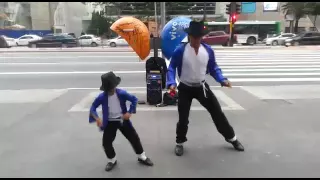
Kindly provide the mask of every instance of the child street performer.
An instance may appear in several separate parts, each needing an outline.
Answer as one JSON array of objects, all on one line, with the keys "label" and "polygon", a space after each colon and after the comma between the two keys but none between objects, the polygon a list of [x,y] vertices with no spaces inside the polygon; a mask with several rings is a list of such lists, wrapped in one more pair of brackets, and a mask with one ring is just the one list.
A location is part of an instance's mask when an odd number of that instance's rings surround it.
[{"label": "child street performer", "polygon": [[[150,158],[147,157],[144,151],[139,137],[130,120],[131,114],[135,113],[136,109],[137,101],[138,101],[136,97],[128,93],[124,90],[115,87],[119,85],[121,78],[116,76],[113,72],[109,72],[102,75],[101,78],[102,84],[100,88],[103,92],[98,95],[94,101],[90,109],[89,122],[91,123],[96,122],[98,127],[103,131],[103,144],[104,150],[108,159],[108,162],[105,169],[107,171],[111,171],[115,167],[117,163],[115,151],[113,146],[113,142],[116,136],[118,128],[121,132],[131,144],[135,152],[138,156],[138,161],[143,164],[149,166],[153,166],[153,163]],[[99,117],[96,110],[102,104],[102,121]],[[128,111],[126,105],[126,101],[131,101],[130,109]]]}]

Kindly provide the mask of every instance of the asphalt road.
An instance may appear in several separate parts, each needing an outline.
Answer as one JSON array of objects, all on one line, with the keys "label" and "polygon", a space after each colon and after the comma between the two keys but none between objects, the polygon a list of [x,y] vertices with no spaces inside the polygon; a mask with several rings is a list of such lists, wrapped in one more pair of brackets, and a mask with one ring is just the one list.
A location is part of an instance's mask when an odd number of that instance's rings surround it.
[{"label": "asphalt road", "polygon": [[203,178],[224,177],[319,177],[320,156],[318,152],[320,144],[318,113],[320,101],[320,70],[319,53],[315,50],[292,51],[288,50],[244,50],[238,51],[224,50],[216,52],[218,63],[235,86],[233,89],[220,88],[209,76],[207,81],[212,87],[237,135],[246,148],[245,152],[235,152],[217,132],[207,112],[195,100],[192,106],[186,151],[184,157],[176,157],[173,151],[175,143],[175,125],[177,121],[176,107],[157,108],[144,105],[140,105],[132,121],[139,134],[147,154],[153,159],[155,166],[151,168],[138,165],[133,150],[123,136],[119,133],[114,143],[119,164],[117,168],[108,173],[104,171],[106,160],[101,145],[101,134],[94,125],[88,125],[88,109],[100,85],[100,74],[112,70],[122,77],[121,85],[140,99],[145,98],[144,65],[133,53],[68,52],[60,53],[0,53],[0,60],[0,177],[99,177],[104,178],[119,177],[188,177]]},{"label": "asphalt road", "polygon": [[[123,78],[122,86],[127,87],[141,87],[145,86],[145,81],[144,63],[132,52],[107,52],[109,53],[97,52],[93,53],[87,52],[83,53],[79,52],[51,53],[31,53],[1,53],[0,58],[0,89],[19,89],[56,88],[60,89],[69,88],[94,88],[99,86],[100,82],[100,76],[103,72],[114,71]],[[217,60],[224,73],[236,86],[257,85],[301,84],[313,84],[320,82],[320,63],[318,60],[320,56],[317,50],[311,51],[266,50],[254,50],[232,51],[222,50],[216,52]],[[212,85],[217,85],[211,76],[206,79]]]}]

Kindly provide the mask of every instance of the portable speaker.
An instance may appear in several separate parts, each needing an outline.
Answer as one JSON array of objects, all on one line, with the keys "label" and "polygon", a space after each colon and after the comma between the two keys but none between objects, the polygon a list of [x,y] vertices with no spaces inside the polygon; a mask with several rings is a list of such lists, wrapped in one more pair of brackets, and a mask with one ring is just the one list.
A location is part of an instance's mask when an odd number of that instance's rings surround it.
[{"label": "portable speaker", "polygon": [[162,75],[160,72],[156,72],[150,71],[150,73],[147,73],[147,101],[150,105],[154,105],[159,104],[162,102]]}]

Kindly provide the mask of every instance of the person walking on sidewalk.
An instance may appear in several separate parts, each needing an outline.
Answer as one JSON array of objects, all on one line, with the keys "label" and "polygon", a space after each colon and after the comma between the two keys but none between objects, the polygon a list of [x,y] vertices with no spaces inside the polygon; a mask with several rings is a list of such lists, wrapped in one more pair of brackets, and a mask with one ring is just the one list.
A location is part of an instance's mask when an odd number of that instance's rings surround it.
[{"label": "person walking on sidewalk", "polygon": [[202,22],[191,21],[189,27],[185,30],[188,34],[189,42],[178,47],[174,52],[169,64],[167,75],[167,86],[172,90],[176,89],[176,70],[178,70],[178,74],[180,81],[179,85],[177,88],[179,90],[178,101],[178,106],[179,120],[176,127],[176,141],[175,152],[177,156],[182,156],[184,152],[183,143],[187,141],[186,135],[187,135],[189,120],[189,114],[192,101],[194,98],[198,100],[202,106],[204,106],[210,114],[215,125],[219,133],[224,137],[227,142],[231,143],[236,150],[240,151],[244,151],[244,147],[238,140],[232,127],[229,123],[216,97],[210,89],[209,85],[205,81],[206,74],[208,73],[218,82],[223,86],[231,88],[231,83],[223,75],[215,60],[214,52],[210,46],[201,42],[203,36],[207,33],[204,27],[204,23]]},{"label": "person walking on sidewalk", "polygon": [[[98,127],[103,131],[103,144],[104,150],[108,160],[105,170],[109,171],[113,169],[117,163],[115,149],[114,151],[113,142],[115,139],[118,128],[121,132],[131,144],[135,152],[138,156],[138,161],[143,164],[149,166],[153,166],[153,163],[150,158],[147,157],[144,151],[139,137],[130,120],[131,114],[135,113],[138,99],[134,96],[128,93],[124,90],[117,88],[122,78],[116,76],[112,71],[108,73],[104,74],[101,77],[102,84],[100,88],[103,92],[98,95],[92,104],[90,109],[89,122],[92,123],[96,122]],[[100,119],[96,110],[102,104],[102,120]],[[130,101],[131,103],[130,109],[127,110],[126,101]]]}]

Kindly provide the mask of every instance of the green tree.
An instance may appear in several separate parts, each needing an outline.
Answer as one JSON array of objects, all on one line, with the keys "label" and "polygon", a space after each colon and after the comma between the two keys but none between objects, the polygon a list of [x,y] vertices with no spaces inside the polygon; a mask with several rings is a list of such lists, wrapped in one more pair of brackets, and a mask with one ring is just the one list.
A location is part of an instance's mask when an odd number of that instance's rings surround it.
[{"label": "green tree", "polygon": [[296,33],[298,32],[299,20],[303,17],[307,15],[309,11],[308,10],[307,3],[305,2],[287,2],[282,5],[282,10],[285,15],[292,15],[294,19],[294,32]]},{"label": "green tree", "polygon": [[89,27],[87,33],[94,34],[98,36],[105,35],[110,36],[112,33],[110,29],[110,27],[114,22],[114,20],[106,17],[105,16],[103,12],[93,12],[92,15],[92,19]]},{"label": "green tree", "polygon": [[306,5],[308,12],[308,14],[313,16],[314,17],[313,20],[313,24],[316,28],[316,21],[319,14],[320,16],[320,3],[318,2],[307,2],[307,5]]}]

